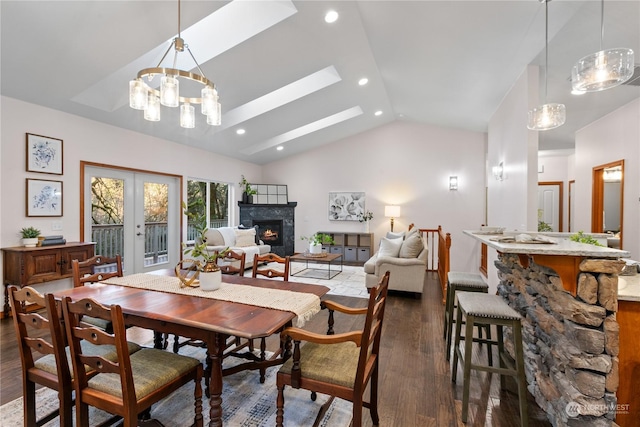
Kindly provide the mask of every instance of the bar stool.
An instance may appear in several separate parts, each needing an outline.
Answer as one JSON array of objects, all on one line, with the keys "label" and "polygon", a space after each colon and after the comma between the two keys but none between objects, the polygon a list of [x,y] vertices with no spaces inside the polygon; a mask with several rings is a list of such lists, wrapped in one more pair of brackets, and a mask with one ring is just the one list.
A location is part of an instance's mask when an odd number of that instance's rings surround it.
[{"label": "bar stool", "polygon": [[[453,332],[454,314],[456,306],[456,291],[475,292],[479,292],[488,293],[488,286],[483,280],[481,275],[477,273],[473,273],[450,271],[447,276],[448,281],[445,305],[444,330],[443,338],[447,339],[446,360],[450,360],[451,345]],[[487,338],[491,338],[489,325],[487,327]],[[479,326],[478,331],[479,338],[482,338],[481,328]],[[489,352],[489,359],[491,365],[492,359],[491,352]]]},{"label": "bar stool", "polygon": [[[458,308],[456,322],[454,357],[452,368],[452,381],[456,382],[458,359],[460,359],[463,366],[463,382],[462,421],[466,423],[468,414],[470,373],[471,369],[501,374],[500,380],[501,388],[504,389],[504,375],[513,376],[517,383],[520,410],[521,426],[527,427],[528,423],[527,406],[527,387],[524,368],[523,346],[521,324],[521,315],[510,307],[501,296],[472,292],[458,292]],[[473,329],[477,325],[497,325],[497,342],[489,339],[477,341],[485,342],[491,346],[498,344],[499,367],[472,364],[472,340],[465,337],[472,337]],[[515,355],[515,361],[511,360],[504,348],[503,337],[503,326],[511,327],[513,331],[513,340]],[[462,338],[465,346],[463,357],[459,343]],[[465,335],[461,336],[463,317],[465,321]],[[489,347],[490,353],[493,348]]]}]

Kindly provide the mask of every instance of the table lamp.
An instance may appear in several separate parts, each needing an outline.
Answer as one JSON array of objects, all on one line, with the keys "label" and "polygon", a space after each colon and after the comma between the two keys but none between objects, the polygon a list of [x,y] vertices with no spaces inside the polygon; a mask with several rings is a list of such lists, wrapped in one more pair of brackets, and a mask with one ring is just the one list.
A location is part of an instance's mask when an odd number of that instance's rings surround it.
[{"label": "table lamp", "polygon": [[400,206],[394,205],[388,205],[390,206],[385,206],[385,217],[390,217],[391,232],[392,231],[393,233],[394,219],[395,218],[400,216]]}]

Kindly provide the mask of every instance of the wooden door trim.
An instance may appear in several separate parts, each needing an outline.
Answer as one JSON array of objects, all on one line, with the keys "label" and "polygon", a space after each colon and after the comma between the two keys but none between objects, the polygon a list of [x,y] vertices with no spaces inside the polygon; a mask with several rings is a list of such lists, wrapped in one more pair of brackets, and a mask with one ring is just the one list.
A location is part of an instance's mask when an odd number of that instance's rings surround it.
[{"label": "wooden door trim", "polygon": [[[94,167],[138,173],[157,175],[166,177],[175,178],[178,180],[180,206],[182,206],[183,200],[183,176],[181,175],[167,173],[134,168],[113,165],[101,163],[85,161],[80,161],[80,241],[84,241],[85,219],[84,214],[85,192],[85,168],[90,167]],[[179,215],[179,232],[180,234],[179,241],[183,241],[183,215]],[[180,259],[182,254],[180,250]]]},{"label": "wooden door trim", "polygon": [[592,171],[592,199],[591,222],[591,231],[595,233],[603,233],[603,224],[602,213],[604,209],[604,169],[620,166],[621,168],[620,195],[620,250],[623,246],[624,228],[623,223],[624,201],[624,179],[625,175],[624,166],[624,159],[593,167]]}]

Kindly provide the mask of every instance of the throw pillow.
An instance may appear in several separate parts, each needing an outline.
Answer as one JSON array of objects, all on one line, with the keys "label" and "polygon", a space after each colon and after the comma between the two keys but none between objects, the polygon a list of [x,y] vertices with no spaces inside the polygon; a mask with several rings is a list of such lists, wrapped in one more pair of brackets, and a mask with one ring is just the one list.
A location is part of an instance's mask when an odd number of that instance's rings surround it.
[{"label": "throw pillow", "polygon": [[398,238],[402,240],[404,237],[405,236],[405,232],[387,232],[386,237],[386,238],[391,239],[398,239]]},{"label": "throw pillow", "polygon": [[420,254],[424,247],[423,241],[420,235],[416,233],[411,233],[402,243],[399,255],[400,258],[417,258],[419,254]]},{"label": "throw pillow", "polygon": [[238,227],[238,229],[246,230],[255,229],[255,243],[256,245],[260,245],[260,240],[258,234],[258,225],[252,226],[254,227],[249,227],[242,224],[241,223]]},{"label": "throw pillow", "polygon": [[255,229],[251,228],[246,230],[238,229],[235,234],[236,240],[236,247],[246,247],[255,245]]},{"label": "throw pillow", "polygon": [[386,238],[382,238],[380,244],[378,255],[379,258],[383,256],[397,258],[399,254],[402,244],[403,240],[398,238],[392,239]]}]

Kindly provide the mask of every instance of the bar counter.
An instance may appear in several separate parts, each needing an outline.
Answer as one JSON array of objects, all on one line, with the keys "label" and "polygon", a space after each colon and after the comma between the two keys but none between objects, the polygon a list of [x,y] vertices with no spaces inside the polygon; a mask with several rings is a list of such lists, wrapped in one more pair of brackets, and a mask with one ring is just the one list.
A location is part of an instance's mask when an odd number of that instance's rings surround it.
[{"label": "bar counter", "polygon": [[[636,392],[640,385],[640,276],[623,276],[619,285],[618,278],[626,263],[623,259],[631,255],[627,251],[585,244],[559,238],[550,238],[541,233],[526,232],[495,234],[485,231],[464,231],[465,234],[496,250],[498,254],[496,265],[499,281],[497,293],[523,316],[523,336],[528,389],[554,426],[632,426],[640,417],[640,395]],[[510,242],[504,241],[522,233],[546,242]],[[505,335],[507,342],[512,338]]]}]

